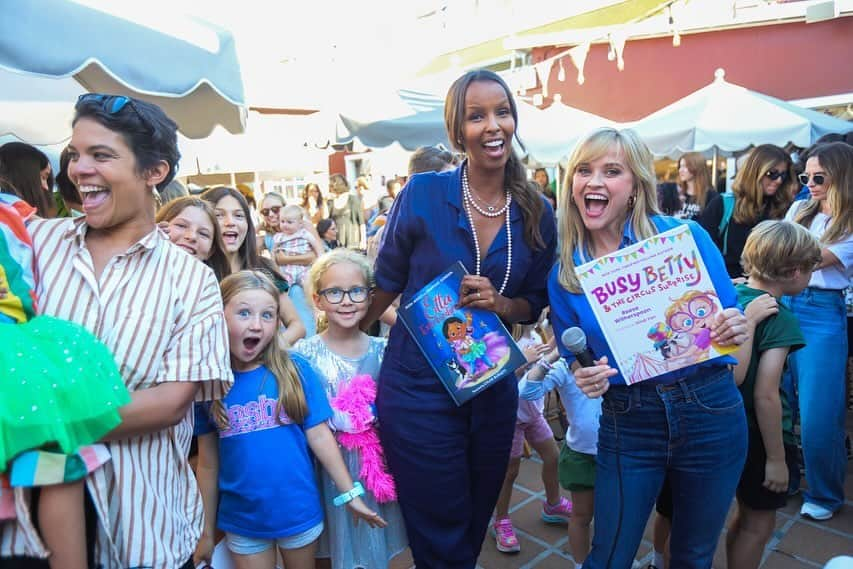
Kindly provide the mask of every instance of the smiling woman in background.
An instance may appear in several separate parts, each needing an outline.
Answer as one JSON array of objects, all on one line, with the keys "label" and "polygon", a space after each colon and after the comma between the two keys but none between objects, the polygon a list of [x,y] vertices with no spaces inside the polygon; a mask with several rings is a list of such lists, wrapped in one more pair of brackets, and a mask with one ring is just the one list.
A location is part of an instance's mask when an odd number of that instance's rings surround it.
[{"label": "smiling woman in background", "polygon": [[213,210],[208,202],[193,196],[187,196],[172,200],[160,208],[155,219],[161,227],[165,224],[170,240],[196,258],[210,266],[220,281],[231,273],[230,268],[222,247],[220,229]]},{"label": "smiling woman in background", "polygon": [[795,186],[793,162],[788,154],[780,147],[770,144],[764,144],[753,149],[742,167],[737,173],[733,183],[733,203],[726,203],[732,196],[728,194],[717,195],[708,204],[697,220],[711,236],[723,255],[730,278],[742,278],[743,271],[740,262],[742,252],[751,229],[760,222],[769,219],[782,219],[793,198]]},{"label": "smiling woman in background", "polygon": [[305,336],[306,329],[288,295],[288,286],[283,277],[269,259],[259,256],[255,236],[255,230],[248,203],[240,192],[232,188],[221,186],[204,191],[201,198],[211,204],[220,227],[224,253],[229,265],[231,274],[243,270],[263,270],[272,278],[281,293],[279,301],[280,319],[286,329],[279,338],[289,346],[299,339]]},{"label": "smiling woman in background", "polygon": [[841,142],[817,145],[810,153],[800,180],[809,189],[810,199],[794,202],[785,218],[805,226],[821,245],[822,260],[812,275],[807,288],[797,296],[790,299],[790,305],[807,340],[806,346],[789,357],[798,392],[803,454],[807,484],[801,514],[820,521],[830,519],[844,502],[844,484],[847,462],[844,444],[845,424],[845,362],[847,354],[847,323],[844,290],[851,285],[853,274],[853,147]]}]

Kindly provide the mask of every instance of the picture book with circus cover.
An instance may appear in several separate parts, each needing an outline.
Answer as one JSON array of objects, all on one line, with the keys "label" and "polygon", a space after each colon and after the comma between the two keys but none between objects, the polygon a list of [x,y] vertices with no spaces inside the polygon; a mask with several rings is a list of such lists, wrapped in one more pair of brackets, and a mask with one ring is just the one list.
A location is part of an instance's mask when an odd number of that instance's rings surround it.
[{"label": "picture book with circus cover", "polygon": [[735,351],[736,347],[722,347],[712,342],[710,325],[723,309],[688,225],[682,225],[575,268],[580,283],[616,359],[615,365],[627,383],[632,384]]},{"label": "picture book with circus cover", "polygon": [[463,264],[457,261],[414,295],[410,301],[399,308],[398,315],[456,404],[461,405],[492,385],[511,374],[526,361],[524,356],[497,315],[490,311],[474,308],[458,308],[461,279],[467,272]]}]

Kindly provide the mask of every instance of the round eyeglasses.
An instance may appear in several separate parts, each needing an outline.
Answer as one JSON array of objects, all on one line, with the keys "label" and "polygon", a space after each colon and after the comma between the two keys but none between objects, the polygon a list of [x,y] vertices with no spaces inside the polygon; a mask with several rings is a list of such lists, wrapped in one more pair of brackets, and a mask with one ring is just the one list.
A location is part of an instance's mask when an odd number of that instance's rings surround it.
[{"label": "round eyeglasses", "polygon": [[343,300],[345,295],[349,296],[350,301],[354,303],[361,303],[367,300],[370,289],[366,287],[357,286],[349,289],[342,289],[338,287],[329,288],[318,291],[318,294],[324,297],[330,304],[340,304]]}]

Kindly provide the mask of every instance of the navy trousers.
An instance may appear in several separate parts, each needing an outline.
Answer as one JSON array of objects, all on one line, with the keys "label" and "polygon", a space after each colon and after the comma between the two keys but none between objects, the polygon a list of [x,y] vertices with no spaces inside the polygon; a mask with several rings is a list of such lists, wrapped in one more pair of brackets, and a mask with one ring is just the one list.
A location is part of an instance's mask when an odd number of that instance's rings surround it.
[{"label": "navy trousers", "polygon": [[388,464],[397,484],[398,498],[415,564],[418,569],[474,569],[506,471],[517,413],[517,383],[512,375],[482,392],[458,408],[434,375],[411,375],[383,369],[377,397],[377,406],[381,438]]}]

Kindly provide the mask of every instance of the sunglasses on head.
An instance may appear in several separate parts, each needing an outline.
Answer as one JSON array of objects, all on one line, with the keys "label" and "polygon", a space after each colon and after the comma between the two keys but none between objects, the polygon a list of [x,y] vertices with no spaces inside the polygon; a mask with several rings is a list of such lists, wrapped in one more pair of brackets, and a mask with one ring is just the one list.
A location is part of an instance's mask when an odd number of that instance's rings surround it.
[{"label": "sunglasses on head", "polygon": [[[825,175],[821,174],[814,174],[811,178],[815,185],[823,185],[826,179]],[[808,174],[802,172],[798,177],[800,183],[804,186],[808,184],[810,178]]]},{"label": "sunglasses on head", "polygon": [[110,114],[119,114],[125,107],[129,107],[136,115],[145,127],[152,131],[151,126],[138,109],[131,98],[125,96],[100,94],[96,93],[84,93],[78,97],[77,105],[84,102],[92,102],[100,105],[102,109]]},{"label": "sunglasses on head", "polygon": [[783,182],[787,180],[789,174],[785,171],[768,170],[765,175],[767,177],[772,181],[776,181],[777,179],[781,178]]},{"label": "sunglasses on head", "polygon": [[264,208],[260,210],[260,213],[265,217],[269,215],[270,213],[277,214],[278,214],[282,207],[283,206],[273,206],[269,208]]}]

